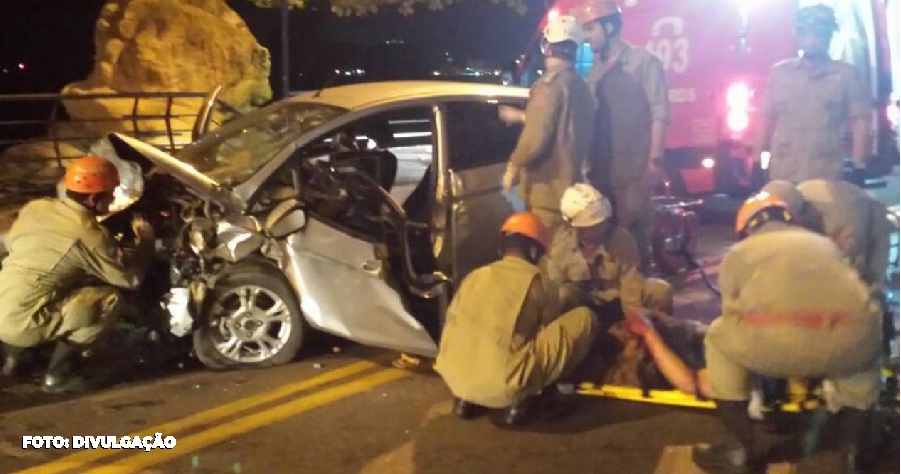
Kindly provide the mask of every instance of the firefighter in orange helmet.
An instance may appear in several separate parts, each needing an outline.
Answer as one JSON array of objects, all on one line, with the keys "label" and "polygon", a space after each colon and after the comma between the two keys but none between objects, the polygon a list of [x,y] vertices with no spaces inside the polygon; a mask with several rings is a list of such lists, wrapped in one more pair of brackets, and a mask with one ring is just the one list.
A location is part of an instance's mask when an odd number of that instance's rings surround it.
[{"label": "firefighter in orange helmet", "polygon": [[121,297],[120,289],[133,289],[139,285],[154,240],[153,229],[144,221],[135,221],[134,230],[139,242],[135,257],[126,263],[115,240],[98,224],[97,217],[108,213],[119,178],[116,167],[104,158],[90,156],[77,159],[67,167],[64,182],[64,194],[55,199],[40,199],[27,203],[10,229],[6,242],[9,253],[0,271],[0,339],[5,345],[4,375],[15,375],[18,357],[25,349],[52,342],[56,344],[43,381],[43,390],[52,393],[81,391],[92,387],[92,381],[74,371],[75,361],[83,351],[95,345],[111,328],[120,307]]},{"label": "firefighter in orange helmet", "polygon": [[548,241],[547,230],[536,215],[525,212],[512,215],[502,226],[500,242],[501,260],[475,270],[463,280],[449,307],[436,362],[436,370],[442,377],[455,398],[454,413],[463,419],[473,417],[484,407],[508,409],[506,420],[509,424],[519,424],[525,421],[531,412],[539,411],[543,402],[561,401],[562,394],[550,386],[575,375],[577,367],[589,351],[597,324],[594,316],[587,308],[579,307],[562,314],[557,289],[537,266],[545,251]]},{"label": "firefighter in orange helmet", "polygon": [[642,273],[648,274],[651,264],[651,233],[654,215],[650,198],[650,185],[662,175],[660,167],[664,151],[665,130],[670,116],[667,84],[663,63],[644,48],[630,44],[621,37],[622,13],[616,2],[605,0],[589,0],[577,9],[576,15],[582,25],[586,40],[594,54],[593,64],[586,80],[597,104],[595,119],[596,132],[590,155],[587,176],[589,182],[611,200],[617,221],[633,235],[638,245]]},{"label": "firefighter in orange helmet", "polygon": [[719,416],[728,433],[727,439],[720,443],[695,447],[693,455],[695,463],[709,473],[751,473],[758,463],[751,422],[747,415],[750,373],[779,378],[827,378],[835,383],[837,404],[842,407],[840,417],[846,439],[847,472],[858,472],[869,413],[879,394],[879,357],[881,330],[879,307],[853,267],[845,261],[840,250],[829,238],[806,229],[798,224],[787,203],[773,195],[763,192],[749,199],[738,212],[735,230],[742,240],[727,253],[721,267],[719,280],[723,299],[721,316],[713,321],[705,337],[705,353],[709,383]]}]

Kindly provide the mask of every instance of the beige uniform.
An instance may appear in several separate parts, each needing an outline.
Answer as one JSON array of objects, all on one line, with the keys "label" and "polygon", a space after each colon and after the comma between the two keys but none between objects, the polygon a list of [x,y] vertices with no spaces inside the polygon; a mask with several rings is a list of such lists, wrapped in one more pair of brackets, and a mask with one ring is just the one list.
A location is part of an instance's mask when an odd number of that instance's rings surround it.
[{"label": "beige uniform", "polygon": [[799,227],[771,222],[732,248],[721,265],[719,281],[722,294],[722,315],[711,324],[705,339],[707,366],[715,398],[736,401],[748,399],[750,373],[782,378],[795,377],[824,377],[835,381],[837,400],[843,405],[864,410],[877,400],[879,384],[878,355],[880,350],[881,322],[878,306],[870,299],[867,289],[853,268],[845,262],[839,250],[829,238]]},{"label": "beige uniform", "polygon": [[866,284],[874,291],[881,291],[885,283],[890,250],[891,226],[887,219],[887,207],[853,184],[843,181],[811,180],[800,183],[797,187],[805,201],[813,210],[811,217],[815,228],[836,242],[851,264],[855,267]]},{"label": "beige uniform", "polygon": [[30,347],[45,342],[61,339],[83,346],[91,345],[113,322],[120,304],[120,288],[132,289],[139,285],[140,270],[124,266],[118,259],[116,243],[83,207],[69,199],[39,199],[24,206],[9,232],[6,242],[9,253],[0,272],[0,340],[13,346]]},{"label": "beige uniform", "polygon": [[529,396],[537,394],[545,387],[573,371],[589,351],[594,333],[595,318],[587,308],[578,308],[561,315],[556,287],[535,266],[520,258],[506,257],[499,261],[476,270],[464,279],[448,310],[435,367],[455,397],[491,408],[505,408]]},{"label": "beige uniform", "polygon": [[619,227],[612,227],[591,259],[586,259],[580,248],[575,230],[571,228],[561,229],[554,240],[545,263],[549,277],[562,289],[561,299],[571,304],[583,303],[600,306],[619,301],[624,312],[631,307],[641,307],[671,315],[673,310],[673,291],[671,286],[663,280],[644,277],[638,269],[639,258],[636,243],[628,231]]},{"label": "beige uniform", "polygon": [[769,143],[763,143],[762,148],[771,151],[769,170],[770,179],[779,179],[797,183],[812,179],[841,180],[843,173],[843,159],[848,155],[845,144],[845,132],[850,119],[870,116],[871,111],[869,94],[856,76],[853,66],[839,61],[831,61],[819,70],[809,70],[801,59],[788,59],[777,64],[771,69],[762,106],[763,111],[773,130]]},{"label": "beige uniform", "polygon": [[547,227],[553,230],[561,224],[560,201],[564,191],[572,184],[583,181],[583,168],[587,160],[593,131],[594,103],[586,84],[570,66],[547,71],[532,87],[526,112],[525,124],[519,140],[510,158],[510,163],[522,169],[519,190],[527,210],[537,215]]},{"label": "beige uniform", "polygon": [[635,236],[643,263],[648,264],[650,257],[650,233],[654,221],[649,190],[644,181],[650,158],[652,126],[654,121],[668,122],[670,113],[665,71],[659,59],[645,49],[625,43],[624,50],[616,57],[605,63],[596,61],[589,73],[587,82],[598,104],[595,126],[596,130],[588,176],[589,182],[612,201],[618,221]]}]

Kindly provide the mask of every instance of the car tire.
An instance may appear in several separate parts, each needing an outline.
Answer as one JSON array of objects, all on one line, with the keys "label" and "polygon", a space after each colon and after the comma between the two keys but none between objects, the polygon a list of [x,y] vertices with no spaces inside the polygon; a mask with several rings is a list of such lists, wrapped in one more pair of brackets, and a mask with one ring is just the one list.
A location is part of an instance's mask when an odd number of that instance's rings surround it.
[{"label": "car tire", "polygon": [[[251,261],[238,264],[227,270],[205,296],[199,327],[193,332],[193,345],[195,354],[204,366],[213,370],[265,368],[284,364],[293,360],[303,345],[308,328],[293,287],[289,283],[273,265],[262,262]],[[278,334],[277,338],[280,346],[271,356],[258,360],[241,360],[225,355],[220,348],[225,336],[222,332],[231,329],[232,335],[238,331],[233,325],[240,322],[237,314],[232,314],[231,321],[224,321],[221,313],[234,306],[234,298],[242,298],[237,294],[248,289],[257,292],[253,300],[260,298],[263,305],[272,308],[280,301],[285,307],[285,321],[277,323],[279,326],[287,322],[288,335]],[[255,342],[249,342],[250,345],[261,346]],[[279,327],[279,332],[285,329]]]}]

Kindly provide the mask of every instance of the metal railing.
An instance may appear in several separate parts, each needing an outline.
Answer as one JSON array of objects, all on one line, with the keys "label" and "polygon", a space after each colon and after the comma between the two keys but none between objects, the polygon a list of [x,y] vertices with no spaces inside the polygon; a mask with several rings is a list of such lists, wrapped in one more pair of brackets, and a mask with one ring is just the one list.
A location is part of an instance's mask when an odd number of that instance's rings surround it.
[{"label": "metal railing", "polygon": [[[192,141],[192,126],[207,94],[186,92],[161,92],[157,93],[127,93],[82,95],[64,94],[32,94],[0,95],[0,160],[9,163],[53,159],[60,168],[64,168],[64,160],[75,158],[109,133],[115,131],[146,141],[173,155]],[[212,125],[218,126],[241,113],[218,99]],[[53,152],[51,157],[47,153],[31,155],[26,151],[13,154],[5,153],[15,146],[51,144]],[[95,107],[95,110],[82,114],[91,118],[72,118],[66,107],[73,108]],[[117,111],[115,115],[105,116],[101,109]]]}]

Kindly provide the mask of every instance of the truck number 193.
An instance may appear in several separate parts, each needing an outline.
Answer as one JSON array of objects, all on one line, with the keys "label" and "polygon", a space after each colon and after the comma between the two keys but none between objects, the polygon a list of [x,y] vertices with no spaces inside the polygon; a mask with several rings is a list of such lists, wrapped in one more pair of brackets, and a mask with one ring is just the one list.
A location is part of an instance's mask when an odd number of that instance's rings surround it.
[{"label": "truck number 193", "polygon": [[672,70],[677,73],[685,72],[688,68],[690,55],[690,44],[688,38],[684,36],[684,22],[682,18],[676,17],[665,17],[656,21],[651,29],[652,35],[645,47],[660,59],[666,71]]}]

